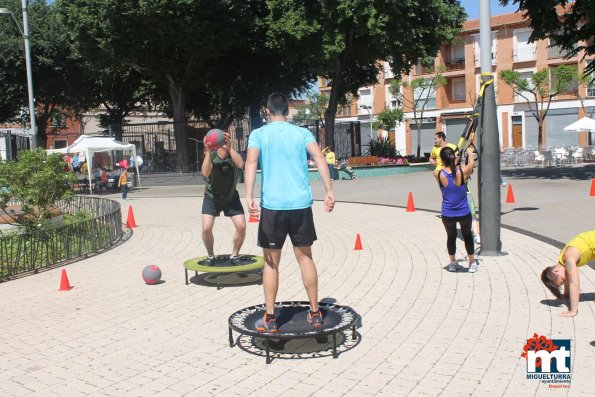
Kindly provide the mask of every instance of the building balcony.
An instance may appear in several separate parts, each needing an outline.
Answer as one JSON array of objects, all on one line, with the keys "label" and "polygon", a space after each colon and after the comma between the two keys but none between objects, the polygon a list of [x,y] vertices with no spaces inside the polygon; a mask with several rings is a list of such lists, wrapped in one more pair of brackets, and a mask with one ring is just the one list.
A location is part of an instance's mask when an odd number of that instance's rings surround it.
[{"label": "building balcony", "polygon": [[513,62],[519,62],[532,61],[536,60],[536,50],[535,46],[528,46],[526,47],[525,47],[513,49]]},{"label": "building balcony", "polygon": [[465,59],[463,58],[457,58],[455,59],[444,59],[444,64],[446,68],[446,71],[454,71],[465,70]]},{"label": "building balcony", "polygon": [[[480,67],[481,61],[481,56],[478,52],[476,55],[475,53],[475,67]],[[497,54],[496,52],[492,52],[492,65],[495,65],[496,63],[496,58]]]},{"label": "building balcony", "polygon": [[567,55],[569,51],[562,48],[563,47],[559,45],[556,45],[548,47],[548,59],[558,59],[563,58]]}]

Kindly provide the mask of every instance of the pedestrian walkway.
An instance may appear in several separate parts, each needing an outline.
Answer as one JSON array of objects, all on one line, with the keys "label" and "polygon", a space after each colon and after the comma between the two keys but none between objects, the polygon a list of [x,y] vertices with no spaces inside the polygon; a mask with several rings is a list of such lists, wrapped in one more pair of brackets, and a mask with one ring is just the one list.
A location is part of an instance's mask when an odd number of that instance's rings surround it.
[{"label": "pedestrian walkway", "polygon": [[[339,202],[333,213],[325,213],[319,201],[313,206],[318,238],[312,250],[319,270],[320,298],[352,307],[361,317],[356,329],[362,340],[333,359],[330,352],[320,352],[313,358],[290,359],[282,355],[267,366],[261,351],[228,346],[227,318],[233,311],[263,302],[262,286],[255,284],[222,288],[200,285],[196,276],[185,286],[183,260],[204,254],[200,230],[201,186],[152,187],[130,195],[121,212],[133,205],[137,227],[128,241],[107,252],[67,266],[0,284],[0,395],[107,396],[245,396],[255,394],[298,396],[384,395],[389,396],[462,395],[559,396],[591,395],[595,385],[591,370],[595,361],[595,274],[589,269],[581,271],[581,289],[588,300],[579,304],[579,316],[569,319],[558,316],[566,307],[547,292],[538,278],[543,266],[555,262],[559,249],[547,243],[503,227],[502,238],[507,255],[483,258],[478,273],[449,273],[444,269],[447,264],[444,227],[434,211],[405,212],[406,198],[393,197],[394,206]],[[526,360],[520,356],[526,342],[534,333],[572,341],[572,389],[551,390],[537,380],[526,379]],[[297,265],[291,250],[285,250],[281,262],[279,300],[306,300]],[[230,251],[233,225],[222,216],[215,224],[215,253],[222,254]],[[147,264],[159,265],[165,282],[151,287],[142,283],[141,272]],[[243,253],[259,255],[262,251],[255,245],[258,223],[249,223]],[[58,292],[61,268],[67,270],[73,290]],[[359,181],[339,181],[336,191],[357,190]],[[458,242],[457,258],[465,269],[463,241]],[[354,251],[355,236],[360,234],[364,250]]]}]

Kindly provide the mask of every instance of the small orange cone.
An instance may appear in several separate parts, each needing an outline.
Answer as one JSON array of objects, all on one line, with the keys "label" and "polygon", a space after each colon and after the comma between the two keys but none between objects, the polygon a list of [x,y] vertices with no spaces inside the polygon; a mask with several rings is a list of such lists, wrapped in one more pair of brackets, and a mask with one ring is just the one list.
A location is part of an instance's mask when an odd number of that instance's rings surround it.
[{"label": "small orange cone", "polygon": [[137,227],[134,216],[132,206],[129,206],[128,209],[128,213],[127,217],[126,226],[128,228],[133,228]]},{"label": "small orange cone", "polygon": [[415,207],[412,194],[410,191],[408,197],[407,207],[406,211],[409,212],[415,212]]},{"label": "small orange cone", "polygon": [[257,222],[255,223],[259,222],[259,218],[250,214],[249,221],[247,222]]},{"label": "small orange cone", "polygon": [[593,178],[592,181],[592,183],[590,192],[590,196],[595,196],[595,178]]},{"label": "small orange cone", "polygon": [[363,250],[362,244],[361,241],[360,234],[357,234],[355,244],[354,250]]},{"label": "small orange cone", "polygon": [[512,186],[510,183],[508,186],[508,190],[507,194],[506,203],[515,203],[514,192],[513,194]]},{"label": "small orange cone", "polygon": [[65,269],[62,269],[60,286],[59,291],[68,291],[72,288],[70,285],[67,274]]}]

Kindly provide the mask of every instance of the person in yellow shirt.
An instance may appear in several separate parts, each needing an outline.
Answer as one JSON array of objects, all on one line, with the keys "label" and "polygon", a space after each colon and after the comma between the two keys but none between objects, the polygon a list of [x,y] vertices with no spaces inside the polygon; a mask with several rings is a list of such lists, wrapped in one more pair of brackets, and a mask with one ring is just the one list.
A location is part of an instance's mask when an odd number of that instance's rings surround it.
[{"label": "person in yellow shirt", "polygon": [[447,143],[445,133],[441,131],[435,133],[435,144],[431,152],[430,159],[430,163],[435,166],[435,171],[440,171],[442,168],[442,162],[440,158],[440,151],[445,147],[450,147],[455,151],[455,155],[458,156],[459,152],[457,146],[451,143]]},{"label": "person in yellow shirt", "polygon": [[[578,312],[578,308],[580,289],[579,275],[578,268],[587,265],[590,261],[595,260],[595,230],[591,230],[580,234],[571,239],[561,251],[559,256],[558,263],[552,266],[546,267],[541,274],[541,279],[545,286],[558,298],[569,298],[570,304],[570,309],[559,314],[564,317],[574,317]],[[564,284],[564,293],[561,293],[559,288]]]},{"label": "person in yellow shirt", "polygon": [[122,200],[126,200],[128,188],[128,176],[127,169],[123,168],[118,181],[118,185],[121,189],[121,194]]},{"label": "person in yellow shirt", "polygon": [[332,180],[338,179],[338,175],[336,175],[335,169],[336,157],[334,152],[328,147],[326,147],[323,151],[329,170],[330,175]]}]

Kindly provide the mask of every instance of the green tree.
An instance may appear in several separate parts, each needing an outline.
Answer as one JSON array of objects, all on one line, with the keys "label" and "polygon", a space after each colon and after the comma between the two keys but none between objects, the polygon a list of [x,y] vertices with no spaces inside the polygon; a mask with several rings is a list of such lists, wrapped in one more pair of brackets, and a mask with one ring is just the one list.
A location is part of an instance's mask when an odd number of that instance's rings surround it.
[{"label": "green tree", "polygon": [[60,0],[59,4],[66,24],[72,31],[77,39],[83,53],[96,64],[106,62],[131,66],[141,73],[150,77],[154,83],[168,92],[175,125],[175,138],[178,149],[178,164],[182,169],[189,165],[185,124],[187,117],[187,101],[189,92],[204,84],[205,69],[219,66],[219,59],[245,41],[247,20],[245,9],[250,5],[231,0],[165,0],[157,2],[140,0],[100,0],[92,2],[85,0]]},{"label": "green tree", "polygon": [[[54,4],[50,4],[44,0],[30,0],[28,5],[33,84],[36,109],[37,135],[39,145],[43,147],[46,143],[49,122],[56,112],[68,111],[72,106],[83,106],[82,98],[87,94],[87,84],[83,72],[84,61],[73,52],[73,47],[67,29],[60,21]],[[18,28],[10,18],[0,18],[0,74],[3,78],[3,88],[0,92],[0,104],[13,104],[6,113],[0,116],[2,121],[14,119],[19,111],[24,112],[22,123],[29,122],[25,58],[23,40]],[[4,0],[3,7],[10,9],[17,16],[22,15],[21,2],[17,0]],[[6,109],[5,105],[0,107]]]},{"label": "green tree", "polygon": [[435,56],[440,46],[456,37],[466,15],[458,0],[332,0],[323,0],[303,2],[280,0],[268,0],[271,12],[269,24],[271,43],[298,54],[304,59],[310,59],[318,74],[330,81],[331,88],[328,107],[325,113],[326,145],[334,141],[334,120],[340,100],[350,93],[356,98],[360,87],[376,84],[381,73],[381,61],[388,61],[396,75],[408,71],[418,60]]},{"label": "green tree", "polygon": [[387,131],[395,130],[397,122],[403,122],[403,112],[402,108],[395,108],[393,109],[387,108],[377,114],[377,121],[373,123],[373,128],[377,130],[380,129]]},{"label": "green tree", "polygon": [[[595,0],[550,0],[545,2],[537,0],[500,0],[501,5],[518,4],[519,10],[525,12],[529,19],[532,30],[530,41],[535,41],[541,39],[550,38],[568,52],[566,57],[571,58],[584,50],[583,57],[595,54],[595,20],[593,12],[595,5]],[[591,72],[595,71],[595,59],[590,59],[587,70]]]},{"label": "green tree", "polygon": [[533,73],[529,79],[523,78],[519,72],[511,70],[505,70],[500,73],[500,78],[508,85],[512,87],[514,94],[522,98],[526,103],[531,113],[538,123],[538,145],[539,151],[543,151],[543,137],[544,123],[552,101],[555,96],[565,93],[570,92],[577,83],[578,75],[576,66],[562,65],[551,69],[546,68]]},{"label": "green tree", "polygon": [[[447,80],[442,74],[446,70],[444,66],[440,66],[436,68],[430,68],[431,72],[430,77],[424,77],[416,78],[410,81],[402,80],[393,80],[389,89],[392,95],[396,98],[398,103],[402,104],[413,112],[413,123],[415,124],[417,133],[417,145],[416,154],[419,158],[421,154],[421,132],[423,121],[424,112],[427,109],[431,99],[435,99],[435,94],[437,90],[447,84]],[[426,64],[430,62],[429,59]]]},{"label": "green tree", "polygon": [[297,107],[297,113],[293,118],[293,122],[300,124],[306,124],[318,121],[321,127],[324,127],[324,114],[328,106],[329,94],[323,93],[312,92],[307,95],[306,104]]},{"label": "green tree", "polygon": [[71,187],[76,180],[74,173],[64,171],[66,164],[60,154],[47,154],[45,150],[41,149],[21,152],[18,160],[0,163],[0,209],[5,210],[11,201],[20,201],[24,215],[22,223],[29,229],[41,227],[51,216],[50,209],[55,208],[58,201],[71,199],[74,194]]}]

